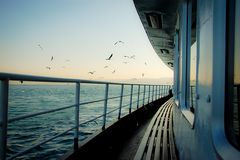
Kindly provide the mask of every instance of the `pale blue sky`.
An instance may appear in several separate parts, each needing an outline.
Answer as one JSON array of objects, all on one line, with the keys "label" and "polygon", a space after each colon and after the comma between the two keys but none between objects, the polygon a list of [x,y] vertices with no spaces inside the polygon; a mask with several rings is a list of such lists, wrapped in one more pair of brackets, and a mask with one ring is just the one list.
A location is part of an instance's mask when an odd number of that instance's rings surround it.
[{"label": "pale blue sky", "polygon": [[[141,23],[132,0],[123,0],[119,1],[111,0],[0,0],[0,72],[6,72],[47,76],[55,76],[60,77],[109,80],[110,79],[153,78],[172,77],[172,71],[166,66],[162,62],[157,56],[149,42]],[[125,55],[136,55],[135,59],[124,58]],[[124,41],[125,44],[113,45],[118,40]],[[108,61],[104,60],[113,52],[112,60]],[[97,71],[91,76],[88,71]],[[46,69],[46,66],[50,66],[51,70]],[[53,55],[53,61],[50,60]],[[128,62],[126,65],[122,62]],[[107,64],[108,68],[104,68]],[[38,46],[39,44],[43,49]]]}]

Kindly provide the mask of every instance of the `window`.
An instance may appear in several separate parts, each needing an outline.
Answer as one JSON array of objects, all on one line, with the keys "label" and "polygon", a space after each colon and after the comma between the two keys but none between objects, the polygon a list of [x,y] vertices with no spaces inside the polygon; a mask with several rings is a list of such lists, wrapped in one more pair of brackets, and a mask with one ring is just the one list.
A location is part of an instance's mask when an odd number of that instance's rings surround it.
[{"label": "window", "polygon": [[195,105],[195,104],[196,98],[195,100],[196,94],[196,63],[197,65],[196,60],[197,60],[196,51],[196,47],[197,49],[196,44],[197,46],[196,42],[193,43],[191,47],[190,61],[189,65],[190,63],[190,76],[189,87],[188,94],[189,92],[188,99],[188,103],[190,111],[194,113]]},{"label": "window", "polygon": [[240,44],[240,37],[239,39],[240,33],[240,11],[239,7],[240,3],[239,0],[232,0],[228,2],[227,29],[227,48],[226,53],[227,63],[226,70],[227,68],[226,85],[226,109],[225,107],[226,113],[225,125],[227,136],[231,144],[240,150]]},{"label": "window", "polygon": [[187,86],[186,92],[187,90],[186,101],[186,105],[192,113],[194,113],[196,97],[196,70],[197,60],[197,56],[196,52],[197,52],[196,32],[196,0],[189,0],[188,3],[188,11],[187,16],[188,14],[187,25],[188,29],[187,30],[187,72],[187,83],[186,88]]}]

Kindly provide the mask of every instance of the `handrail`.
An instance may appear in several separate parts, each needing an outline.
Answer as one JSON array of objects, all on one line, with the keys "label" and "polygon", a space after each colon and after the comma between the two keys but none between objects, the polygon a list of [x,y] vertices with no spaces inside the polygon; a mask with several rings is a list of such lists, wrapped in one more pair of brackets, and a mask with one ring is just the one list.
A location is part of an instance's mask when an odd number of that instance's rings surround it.
[{"label": "handrail", "polygon": [[[0,72],[0,80],[12,80],[21,81],[42,82],[52,82],[69,83],[74,83],[78,82],[81,83],[98,84],[104,84],[119,85],[123,84],[126,85],[144,85],[148,85],[150,84],[138,83],[121,83],[117,82],[103,81],[90,80],[82,79],[64,78],[54,77],[38,76],[28,75],[20,74],[16,74]],[[170,86],[168,85],[161,85],[164,86]]]},{"label": "handrail", "polygon": [[[81,125],[89,123],[103,117],[103,124],[102,128],[105,129],[106,121],[108,115],[118,110],[119,110],[118,119],[122,118],[121,117],[121,110],[129,105],[129,112],[130,114],[134,103],[137,103],[136,109],[138,109],[140,104],[139,102],[142,101],[142,106],[145,105],[146,98],[149,103],[168,94],[168,90],[171,89],[171,85],[158,85],[142,84],[122,83],[101,81],[97,81],[77,79],[62,78],[48,77],[16,74],[4,73],[0,73],[0,129],[0,160],[6,160],[7,133],[7,129],[8,123],[11,123],[20,120],[46,114],[64,110],[75,107],[75,122],[74,127],[70,128],[63,132],[58,134],[30,147],[27,149],[19,152],[14,155],[12,155],[7,159],[12,159],[22,155],[37,147],[63,135],[72,130],[74,130],[74,144],[73,142],[74,150],[78,148],[79,127]],[[76,84],[75,97],[75,104],[70,105],[39,112],[19,116],[8,119],[8,103],[9,81],[21,81],[44,82],[50,82],[71,83]],[[81,102],[80,95],[81,95],[80,88],[81,84],[101,84],[105,85],[105,97],[102,99]],[[79,108],[83,105],[94,103],[98,103],[99,102],[104,102],[104,112],[100,115],[84,122],[79,122]],[[111,86],[109,85],[119,85],[121,92],[119,96],[109,96],[108,91]],[[108,100],[118,99],[119,98],[120,102],[119,107],[113,109],[107,112],[108,106]],[[129,94],[123,94],[125,85],[130,86]],[[129,97],[127,104],[123,104],[123,97]],[[138,86],[137,91],[133,90],[134,86]],[[141,94],[142,98],[139,98]],[[145,88],[148,86],[148,89]]]}]

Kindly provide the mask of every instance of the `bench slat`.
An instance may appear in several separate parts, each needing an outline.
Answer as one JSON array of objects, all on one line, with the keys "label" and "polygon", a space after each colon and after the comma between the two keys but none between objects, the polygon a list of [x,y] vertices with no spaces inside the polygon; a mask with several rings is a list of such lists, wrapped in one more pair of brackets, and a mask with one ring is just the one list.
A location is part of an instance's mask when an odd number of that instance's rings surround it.
[{"label": "bench slat", "polygon": [[[148,139],[152,129],[152,127],[156,119],[156,118],[159,114],[163,108],[161,106],[160,108],[154,116],[149,124],[149,125],[140,144],[136,154],[134,158],[134,160],[140,160],[142,157],[144,153],[145,148],[147,144]],[[165,103],[169,103],[167,102],[169,101],[165,102]]]},{"label": "bench slat", "polygon": [[168,110],[165,118],[164,125],[163,141],[163,148],[162,159],[167,160],[168,158],[168,146],[167,139],[168,141],[167,135],[168,129],[169,115],[170,115],[171,103],[168,108]]},{"label": "bench slat", "polygon": [[134,158],[134,160],[150,160],[153,158],[155,160],[164,159],[162,160],[168,159],[177,160],[176,151],[174,140],[173,129],[172,130],[173,124],[173,98],[171,98],[161,106],[150,122],[148,127],[143,137],[136,154]]},{"label": "bench slat", "polygon": [[173,125],[173,106],[171,109],[170,121],[169,124],[170,122],[169,127],[169,135],[170,133],[169,138],[170,146],[171,160],[177,160],[175,147],[174,140],[173,129],[172,131]]},{"label": "bench slat", "polygon": [[154,160],[159,160],[160,158],[160,154],[161,156],[160,152],[161,144],[162,130],[162,128],[165,118],[164,118],[166,114],[167,108],[169,107],[169,103],[168,106],[161,106],[165,108],[166,108],[164,114],[162,115],[160,124],[158,129],[158,133],[156,142],[155,151]]},{"label": "bench slat", "polygon": [[158,116],[157,120],[153,128],[152,135],[149,141],[148,149],[146,157],[146,160],[150,160],[151,159],[153,146],[155,139],[156,132],[158,127],[159,127],[158,125],[160,120],[163,115],[163,111],[165,113],[166,108],[165,107],[161,107],[163,108]]}]

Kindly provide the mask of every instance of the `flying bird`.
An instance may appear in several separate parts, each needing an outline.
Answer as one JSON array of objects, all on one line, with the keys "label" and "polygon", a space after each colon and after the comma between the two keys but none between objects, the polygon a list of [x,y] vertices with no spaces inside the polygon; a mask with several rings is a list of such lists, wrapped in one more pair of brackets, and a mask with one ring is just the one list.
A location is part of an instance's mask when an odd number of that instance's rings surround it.
[{"label": "flying bird", "polygon": [[119,43],[120,43],[124,44],[124,42],[120,40],[114,43],[114,45],[117,45]]},{"label": "flying bird", "polygon": [[124,58],[131,58],[128,56],[124,56]]},{"label": "flying bird", "polygon": [[144,77],[144,73],[142,73],[142,77]]},{"label": "flying bird", "polygon": [[145,64],[146,65],[147,65],[146,61]]},{"label": "flying bird", "polygon": [[52,67],[46,66],[46,69],[50,70],[51,68]]},{"label": "flying bird", "polygon": [[108,66],[104,66],[104,68],[108,68]]},{"label": "flying bird", "polygon": [[105,59],[107,60],[111,60],[111,59],[113,55],[112,53],[109,57],[110,58]]},{"label": "flying bird", "polygon": [[51,58],[51,62],[53,59],[53,55]]},{"label": "flying bird", "polygon": [[39,44],[38,43],[38,47],[43,51],[43,47]]},{"label": "flying bird", "polygon": [[129,63],[125,61],[126,62],[122,62],[125,64]]},{"label": "flying bird", "polygon": [[70,62],[71,61],[67,59],[66,62]]},{"label": "flying bird", "polygon": [[94,74],[96,72],[94,71],[91,71],[87,73],[91,74]]},{"label": "flying bird", "polygon": [[135,57],[137,56],[133,55],[129,58],[134,59],[135,59]]},{"label": "flying bird", "polygon": [[115,73],[115,69],[112,73],[114,74]]}]

